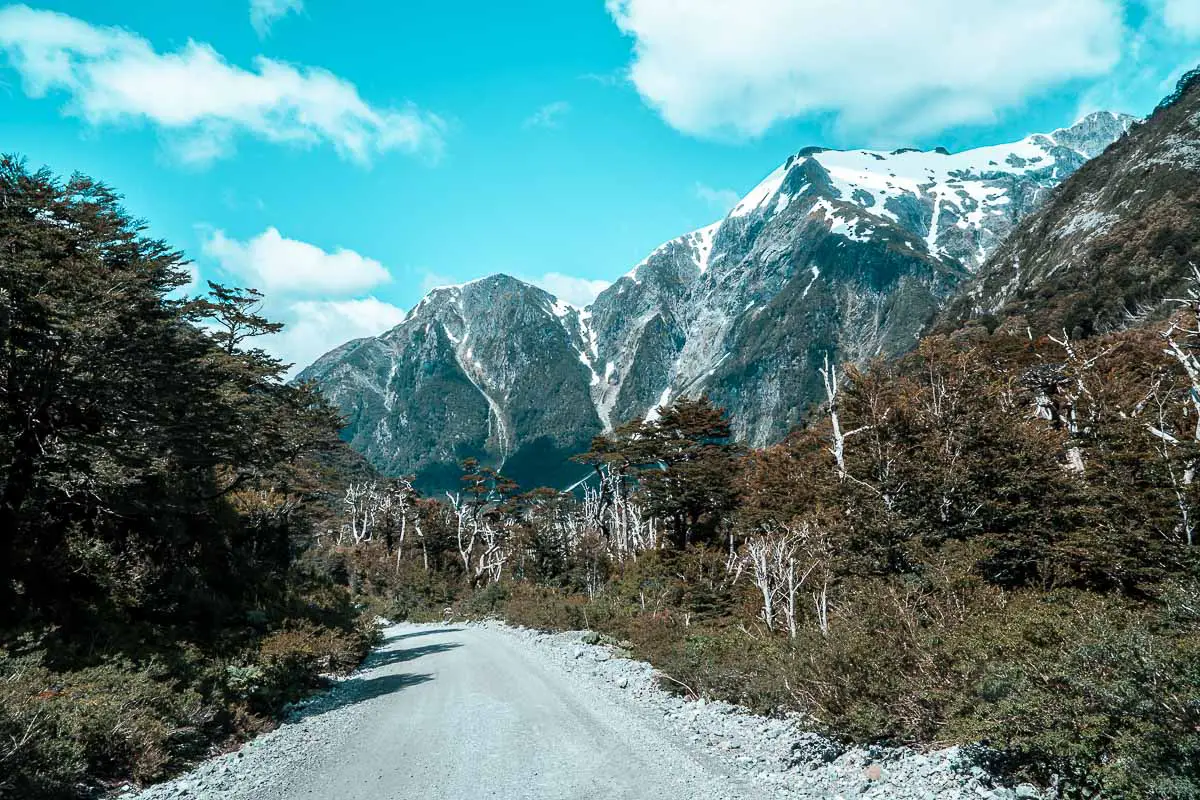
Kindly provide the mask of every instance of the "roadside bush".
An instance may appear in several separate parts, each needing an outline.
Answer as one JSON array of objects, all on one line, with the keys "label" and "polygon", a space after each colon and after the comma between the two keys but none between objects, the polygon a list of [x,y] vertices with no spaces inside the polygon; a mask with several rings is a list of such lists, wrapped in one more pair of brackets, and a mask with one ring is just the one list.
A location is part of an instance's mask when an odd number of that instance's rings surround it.
[{"label": "roadside bush", "polygon": [[162,779],[194,757],[201,757],[214,730],[219,711],[194,690],[127,663],[118,661],[76,672],[54,673],[42,668],[0,662],[0,765],[0,794],[17,798],[75,797],[81,787],[129,777],[144,782]]},{"label": "roadside bush", "polygon": [[550,588],[527,583],[519,583],[512,586],[503,608],[503,617],[511,624],[541,630],[577,630],[594,627],[598,622],[594,614],[588,614],[589,602],[587,596],[570,594]]},{"label": "roadside bush", "polygon": [[1097,792],[1109,797],[1193,800],[1200,797],[1200,633],[1165,636],[1143,618],[1123,629],[1110,628],[1111,618],[1074,619],[1076,630],[1058,647],[1029,652],[992,666],[985,692],[976,692],[981,703],[959,735],[976,733],[1007,756],[1010,771],[1044,783],[1058,779],[1066,797],[1088,797]]},{"label": "roadside bush", "polygon": [[492,583],[476,591],[469,596],[462,605],[461,611],[471,618],[481,618],[500,614],[509,596],[510,587],[506,584]]},{"label": "roadside bush", "polygon": [[378,634],[364,622],[355,630],[340,630],[328,628],[305,621],[293,624],[264,638],[259,646],[257,663],[248,667],[234,667],[228,674],[230,688],[265,713],[272,713],[284,704],[297,701],[324,684],[323,674],[348,672],[358,665],[376,641]]}]

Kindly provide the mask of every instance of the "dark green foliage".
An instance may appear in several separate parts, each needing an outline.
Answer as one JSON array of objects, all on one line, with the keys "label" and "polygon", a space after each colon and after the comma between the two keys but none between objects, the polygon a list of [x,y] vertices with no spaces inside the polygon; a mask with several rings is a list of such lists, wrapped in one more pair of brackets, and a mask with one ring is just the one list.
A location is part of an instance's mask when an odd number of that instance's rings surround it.
[{"label": "dark green foliage", "polygon": [[335,442],[339,418],[308,386],[283,385],[284,365],[251,345],[254,338],[280,329],[259,314],[260,294],[211,284],[206,299],[174,299],[188,279],[183,255],[143,235],[143,225],[124,214],[113,191],[80,175],[63,182],[6,156],[0,159],[0,764],[0,797],[72,797],[105,781],[160,779],[204,753],[211,740],[259,730],[281,706],[312,686],[318,670],[349,668],[370,639],[344,589],[293,564],[317,517],[323,468],[313,459]]},{"label": "dark green foliage", "polygon": [[716,408],[706,396],[695,400],[683,398],[660,410],[659,416],[651,421],[638,419],[616,430],[613,434],[595,437],[591,450],[579,459],[596,467],[606,466],[619,472],[623,483],[636,483],[652,515],[669,522],[674,543],[680,547],[715,539],[719,520],[736,505],[736,491],[733,480],[737,448],[730,443],[730,427],[723,409]]}]

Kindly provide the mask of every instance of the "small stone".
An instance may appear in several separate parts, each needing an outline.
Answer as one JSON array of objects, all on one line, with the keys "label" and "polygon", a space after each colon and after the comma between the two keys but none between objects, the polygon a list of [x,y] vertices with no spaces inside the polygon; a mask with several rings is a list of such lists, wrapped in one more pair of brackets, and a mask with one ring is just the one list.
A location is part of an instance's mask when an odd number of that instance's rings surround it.
[{"label": "small stone", "polygon": [[623,676],[616,681],[618,687],[624,689],[628,687],[629,681],[627,677]]},{"label": "small stone", "polygon": [[603,662],[609,660],[610,656],[608,652],[603,650],[599,650],[594,653],[594,660],[599,662]]},{"label": "small stone", "polygon": [[882,768],[880,764],[876,763],[872,763],[863,770],[863,775],[867,780],[874,781],[880,780],[882,776]]},{"label": "small stone", "polygon": [[1032,784],[1021,784],[1016,787],[1014,797],[1018,800],[1038,800],[1041,796],[1037,789]]}]

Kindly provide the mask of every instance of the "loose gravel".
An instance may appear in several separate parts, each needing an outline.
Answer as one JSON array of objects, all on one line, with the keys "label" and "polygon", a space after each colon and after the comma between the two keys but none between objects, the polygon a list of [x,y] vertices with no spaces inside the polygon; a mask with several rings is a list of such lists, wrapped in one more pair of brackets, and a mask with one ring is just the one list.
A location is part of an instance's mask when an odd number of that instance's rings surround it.
[{"label": "loose gravel", "polygon": [[[686,699],[661,688],[659,674],[648,664],[627,658],[618,645],[591,632],[544,633],[491,621],[461,626],[505,639],[536,667],[565,680],[585,703],[609,705],[604,710],[609,718],[627,719],[658,732],[703,766],[702,779],[719,785],[699,787],[689,783],[685,797],[756,797],[798,800],[848,800],[852,798],[891,800],[1031,800],[1041,797],[1032,786],[1005,787],[992,785],[989,775],[971,762],[958,747],[926,753],[908,749],[846,748],[807,730],[802,716],[762,717],[727,703]],[[406,678],[390,668],[387,647],[373,654],[358,673],[337,683],[331,690],[293,709],[284,723],[238,750],[207,761],[180,778],[138,792],[128,788],[119,795],[122,800],[166,800],[173,798],[248,800],[297,796],[279,788],[293,785],[332,752],[337,752],[363,728],[377,724],[381,714],[405,712],[385,705],[404,695],[393,682]],[[442,626],[403,625],[390,628],[418,635]]]}]

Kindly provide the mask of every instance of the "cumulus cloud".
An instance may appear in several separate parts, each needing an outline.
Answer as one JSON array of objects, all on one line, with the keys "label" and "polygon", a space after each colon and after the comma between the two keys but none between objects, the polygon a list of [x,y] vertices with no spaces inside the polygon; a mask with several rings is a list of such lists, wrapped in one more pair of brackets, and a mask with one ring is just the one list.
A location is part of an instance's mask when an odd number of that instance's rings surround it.
[{"label": "cumulus cloud", "polygon": [[739,194],[731,189],[717,189],[698,182],[695,186],[695,193],[697,197],[709,205],[715,212],[728,213],[741,199]]},{"label": "cumulus cloud", "polygon": [[391,275],[380,262],[343,247],[330,253],[308,242],[286,238],[273,226],[245,242],[227,236],[222,230],[212,231],[202,244],[202,251],[221,265],[222,269],[268,294],[349,296],[391,281]]},{"label": "cumulus cloud", "polygon": [[609,281],[588,279],[571,276],[555,272],[549,272],[538,278],[531,279],[529,282],[549,292],[565,302],[581,307],[588,305],[595,299],[597,295],[610,285]]},{"label": "cumulus cloud", "polygon": [[556,101],[543,106],[523,122],[523,128],[556,128],[560,126],[564,116],[572,110],[570,104],[565,101]]},{"label": "cumulus cloud", "polygon": [[232,65],[208,44],[189,41],[177,51],[160,53],[145,38],[118,28],[94,26],[68,15],[18,5],[0,9],[0,53],[20,74],[25,92],[36,98],[58,91],[69,97],[63,111],[93,124],[149,123],[166,136],[171,150],[186,162],[203,163],[232,153],[237,136],[248,135],[273,143],[303,146],[332,145],[342,157],[362,163],[390,150],[437,155],[441,148],[443,123],[439,118],[414,107],[382,108],[364,101],[354,84],[324,70],[257,57],[251,70]]},{"label": "cumulus cloud", "polygon": [[1187,36],[1200,36],[1200,3],[1195,0],[1164,0],[1163,10],[1164,22],[1170,32]]},{"label": "cumulus cloud", "polygon": [[251,0],[250,7],[251,24],[260,38],[266,37],[275,22],[290,13],[299,13],[303,11],[303,0]]},{"label": "cumulus cloud", "polygon": [[360,299],[327,301],[301,301],[288,304],[281,320],[285,322],[285,330],[264,343],[265,349],[294,366],[290,374],[294,374],[331,350],[353,339],[380,335],[403,321],[406,312],[395,306],[372,297]]},{"label": "cumulus cloud", "polygon": [[[747,137],[760,135],[776,122],[801,115],[833,114],[843,129],[906,136],[936,131],[953,124],[989,122],[999,110],[1071,80],[1104,76],[1120,59],[1124,33],[1122,0],[888,0],[687,0],[607,0],[607,9],[621,31],[635,41],[630,77],[640,94],[673,127],[692,135]],[[1172,3],[1193,8],[1195,0],[1168,0]]]},{"label": "cumulus cloud", "polygon": [[258,343],[266,350],[294,366],[290,375],[313,362],[316,358],[351,339],[379,335],[403,321],[405,310],[365,293],[392,280],[392,276],[380,262],[343,247],[330,252],[308,242],[286,238],[273,226],[256,236],[242,242],[220,230],[207,230],[202,242],[202,252],[236,283],[261,290],[265,296],[263,311],[268,318],[284,323],[284,332],[264,338]]}]

